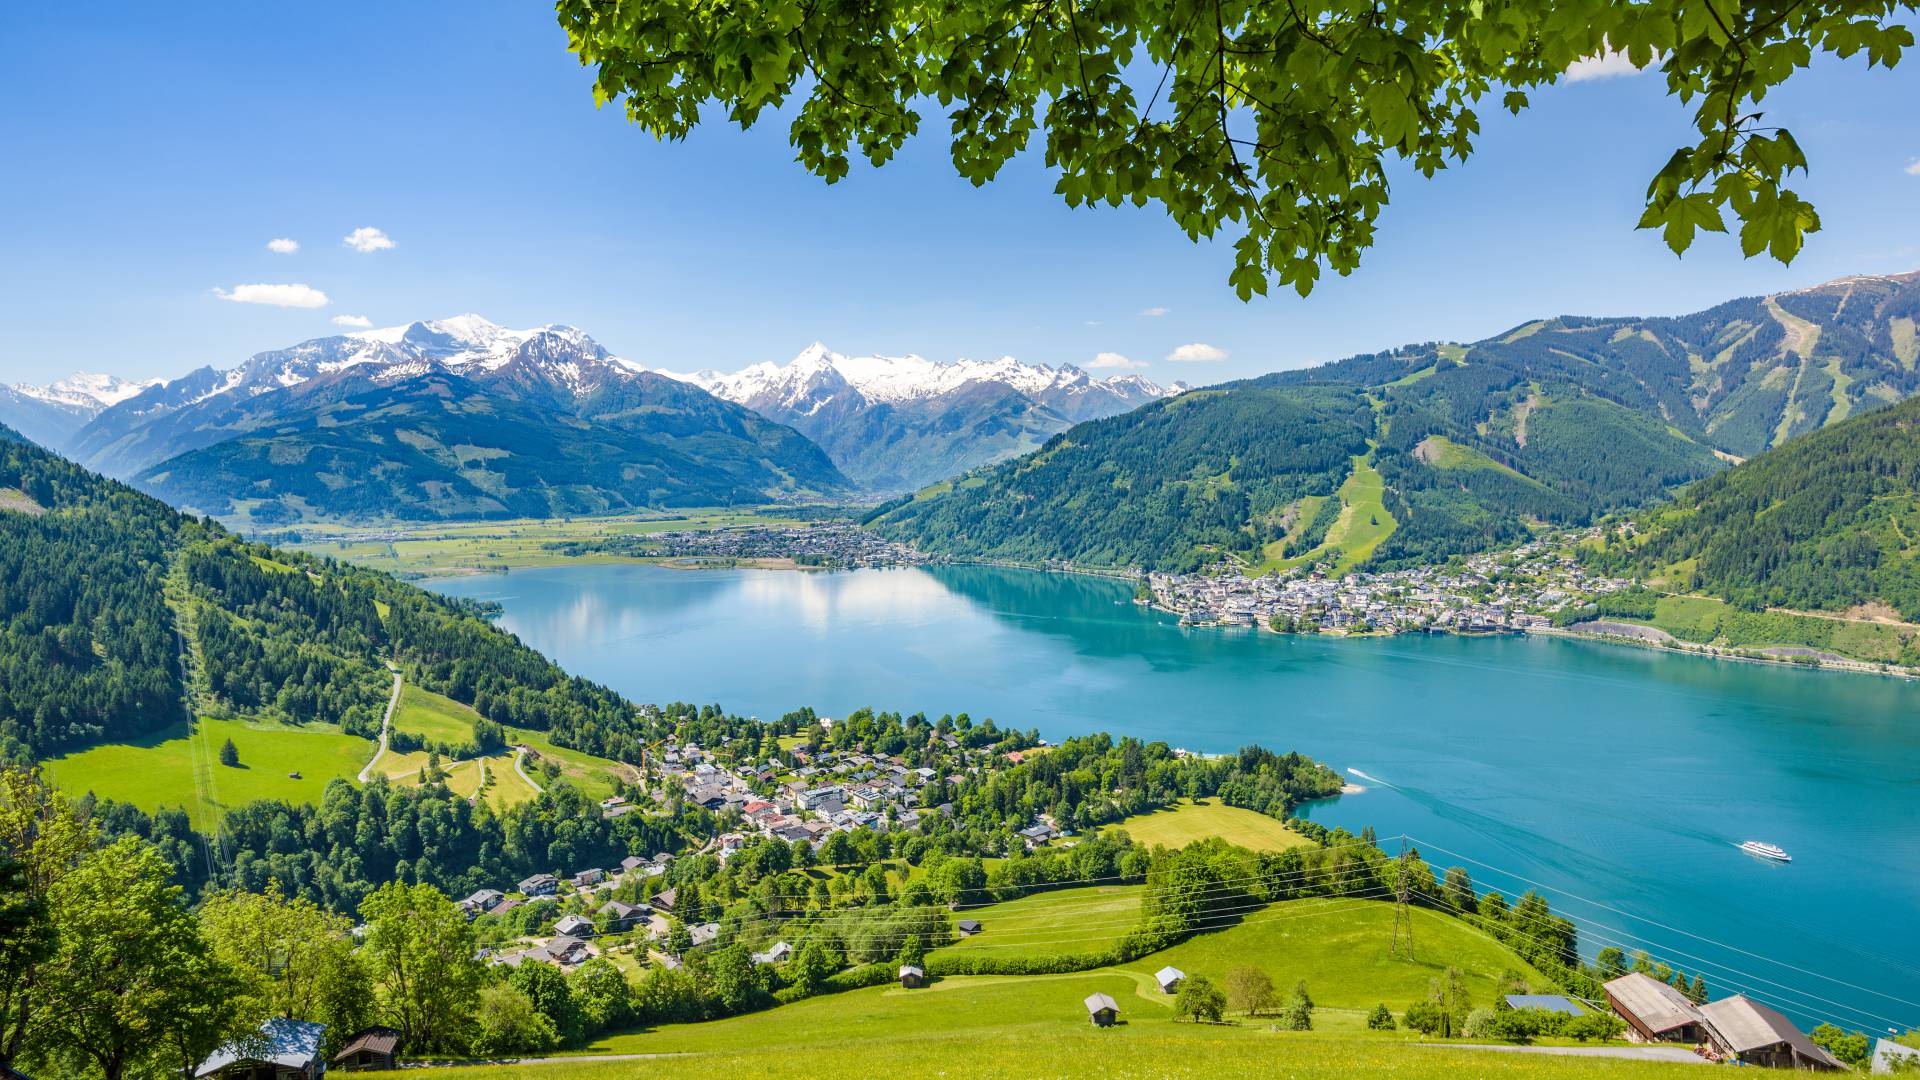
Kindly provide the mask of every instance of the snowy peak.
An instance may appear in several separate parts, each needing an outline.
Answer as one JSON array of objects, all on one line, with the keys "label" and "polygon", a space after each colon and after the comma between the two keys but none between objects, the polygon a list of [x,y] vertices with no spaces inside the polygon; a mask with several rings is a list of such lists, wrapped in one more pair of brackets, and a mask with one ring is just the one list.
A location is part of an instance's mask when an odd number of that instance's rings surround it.
[{"label": "snowy peak", "polygon": [[117,376],[81,372],[42,387],[15,384],[13,389],[24,396],[54,405],[91,414],[122,402],[166,380],[154,379],[139,381],[126,380]]},{"label": "snowy peak", "polygon": [[869,403],[897,404],[939,398],[973,382],[1001,384],[1044,403],[1047,396],[1095,393],[1116,394],[1136,405],[1167,394],[1158,386],[1135,375],[1100,380],[1071,365],[1054,366],[1026,364],[1008,355],[989,361],[962,359],[950,362],[933,361],[917,355],[846,356],[816,341],[784,365],[762,362],[730,375],[685,377],[725,398],[744,404],[773,401],[791,404],[835,383],[844,383]]}]

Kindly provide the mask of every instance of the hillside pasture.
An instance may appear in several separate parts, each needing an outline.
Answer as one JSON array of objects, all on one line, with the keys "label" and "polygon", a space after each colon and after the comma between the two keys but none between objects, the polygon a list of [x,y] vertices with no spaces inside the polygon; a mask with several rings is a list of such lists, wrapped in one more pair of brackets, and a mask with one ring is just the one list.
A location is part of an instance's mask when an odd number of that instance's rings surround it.
[{"label": "hillside pasture", "polygon": [[[201,719],[191,733],[180,725],[140,741],[99,745],[46,761],[46,772],[56,785],[73,794],[90,791],[100,798],[126,802],[150,811],[165,807],[186,807],[198,828],[212,824],[208,817],[259,799],[277,799],[293,803],[317,803],[331,779],[353,779],[374,749],[371,740],[343,734],[333,725],[295,726],[221,719]],[[239,753],[239,767],[218,765],[217,751],[230,738]]]},{"label": "hillside pasture", "polygon": [[1229,806],[1215,799],[1190,800],[1182,799],[1175,806],[1127,818],[1102,830],[1125,830],[1138,844],[1179,849],[1197,840],[1218,837],[1238,846],[1257,851],[1276,851],[1312,844],[1307,838],[1286,828],[1282,821],[1248,809]]},{"label": "hillside pasture", "polygon": [[933,957],[951,953],[980,952],[990,956],[1049,956],[1094,954],[1114,946],[1137,925],[1144,887],[1137,885],[1115,885],[1045,891],[999,903],[962,908],[954,913],[954,920],[969,919],[980,921],[983,931],[928,954]]}]

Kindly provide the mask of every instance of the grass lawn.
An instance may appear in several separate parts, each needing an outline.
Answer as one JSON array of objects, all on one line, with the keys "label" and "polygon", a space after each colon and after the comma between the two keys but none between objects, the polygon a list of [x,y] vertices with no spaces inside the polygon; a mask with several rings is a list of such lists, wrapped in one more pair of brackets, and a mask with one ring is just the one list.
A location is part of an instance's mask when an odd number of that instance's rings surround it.
[{"label": "grass lawn", "polygon": [[[614,794],[616,775],[635,777],[637,771],[617,762],[553,744],[546,733],[529,729],[507,728],[507,739],[510,744],[525,745],[542,759],[557,762],[563,776],[597,800]],[[528,773],[538,782],[545,784],[534,757],[530,753],[526,766]],[[512,774],[511,757],[509,753],[505,763],[506,773]]]},{"label": "grass lawn", "polygon": [[[199,721],[192,736],[180,726],[138,742],[104,744],[47,761],[45,769],[56,785],[74,794],[88,791],[151,811],[166,806],[187,807],[197,826],[204,827],[209,809],[220,812],[261,798],[316,803],[333,778],[353,779],[374,750],[370,740],[347,735],[330,725],[289,726],[213,719]],[[239,752],[239,767],[217,765],[217,751],[230,738]],[[203,800],[197,775],[207,782],[207,800]]]},{"label": "grass lawn", "polygon": [[1098,952],[1115,944],[1136,925],[1144,886],[1120,885],[1057,890],[1033,894],[1010,901],[976,907],[964,907],[954,914],[956,919],[974,919],[982,922],[983,932],[934,951],[932,955],[977,951],[998,956],[1041,955],[1078,955]]},{"label": "grass lawn", "polygon": [[456,746],[470,742],[473,737],[473,722],[480,718],[472,708],[439,694],[409,684],[404,686],[393,720],[395,730],[417,734],[429,742],[437,742]]},{"label": "grass lawn", "polygon": [[[865,1074],[884,1061],[902,1075],[1024,1080],[1030,1077],[1167,1077],[1215,1080],[1224,1077],[1344,1078],[1359,1075],[1390,1075],[1408,1080],[1453,1080],[1458,1077],[1516,1078],[1685,1076],[1693,1066],[1464,1050],[1421,1045],[1408,1033],[1274,1033],[1266,1022],[1198,1026],[1173,1021],[1169,1002],[1144,975],[1105,971],[1071,975],[946,978],[915,992],[889,986],[820,997],[765,1012],[704,1023],[674,1025],[601,1039],[589,1053],[690,1055],[626,1062],[564,1061],[550,1064],[489,1066],[435,1071],[449,1080],[479,1080],[510,1076],[572,1080],[789,1077]],[[1090,1027],[1081,1000],[1095,991],[1110,994],[1120,1005],[1122,1024],[1105,1030]]]},{"label": "grass lawn", "polygon": [[[1256,576],[1271,571],[1288,569],[1337,556],[1335,575],[1343,574],[1365,560],[1397,528],[1397,522],[1384,506],[1384,480],[1372,462],[1370,452],[1352,458],[1352,470],[1336,492],[1342,510],[1322,543],[1312,550],[1290,558],[1276,558],[1280,545],[1269,545],[1264,560],[1247,571]],[[1303,516],[1301,528],[1309,518]]]},{"label": "grass lawn", "polygon": [[1284,996],[1303,978],[1317,1007],[1348,1012],[1347,1017],[1329,1016],[1327,1025],[1361,1027],[1363,1011],[1382,1001],[1397,1013],[1427,995],[1430,980],[1452,965],[1463,971],[1475,1004],[1489,1004],[1496,999],[1504,972],[1517,970],[1530,986],[1545,988],[1551,983],[1490,937],[1461,920],[1419,909],[1413,909],[1414,960],[1391,955],[1393,906],[1390,902],[1327,898],[1311,898],[1274,904],[1225,929],[1197,935],[1178,945],[1124,966],[1144,978],[1168,963],[1190,974],[1203,974],[1220,984],[1232,968],[1249,964],[1265,970]]},{"label": "grass lawn", "polygon": [[1283,822],[1248,809],[1232,807],[1212,799],[1198,801],[1182,800],[1174,807],[1128,818],[1105,828],[1126,830],[1138,844],[1179,849],[1196,840],[1218,836],[1238,846],[1258,851],[1274,851],[1312,844],[1308,839],[1286,828]]},{"label": "grass lawn", "polygon": [[293,547],[389,571],[431,574],[524,567],[636,561],[625,557],[599,553],[571,556],[550,549],[553,543],[671,531],[755,524],[774,525],[795,521],[788,507],[761,513],[752,508],[691,509],[661,514],[632,514],[564,519],[425,523],[397,526],[361,526],[303,522],[299,527],[304,542]]}]

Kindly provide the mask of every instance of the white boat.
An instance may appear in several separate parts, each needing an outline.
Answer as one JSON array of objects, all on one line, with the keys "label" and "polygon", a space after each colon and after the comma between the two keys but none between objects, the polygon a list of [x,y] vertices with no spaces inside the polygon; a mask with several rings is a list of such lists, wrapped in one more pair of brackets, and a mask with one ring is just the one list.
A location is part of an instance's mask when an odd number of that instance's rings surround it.
[{"label": "white boat", "polygon": [[1742,851],[1754,856],[1780,862],[1791,862],[1792,858],[1785,850],[1774,844],[1752,840],[1742,842],[1739,846]]}]

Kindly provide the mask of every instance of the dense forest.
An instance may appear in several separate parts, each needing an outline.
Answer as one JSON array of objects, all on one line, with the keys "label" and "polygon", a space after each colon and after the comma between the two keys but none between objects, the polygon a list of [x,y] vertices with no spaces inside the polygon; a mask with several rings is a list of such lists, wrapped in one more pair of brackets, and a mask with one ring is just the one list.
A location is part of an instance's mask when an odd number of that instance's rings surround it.
[{"label": "dense forest", "polygon": [[[1582,525],[1610,512],[1652,504],[1772,445],[1920,389],[1915,371],[1920,275],[1849,279],[1798,292],[1738,300],[1689,316],[1637,319],[1558,318],[1531,323],[1470,346],[1423,344],[1215,387],[1069,430],[1036,452],[881,507],[867,520],[888,536],[946,555],[1132,569],[1187,570],[1222,562],[1257,567],[1319,548],[1344,508],[1390,527],[1349,561],[1389,569],[1520,542],[1536,524]],[[1377,504],[1360,495],[1327,503],[1369,448],[1383,486]]]},{"label": "dense forest", "polygon": [[1911,400],[1850,418],[1688,488],[1671,504],[1636,517],[1631,538],[1620,536],[1605,550],[1588,556],[1593,564],[1610,572],[1669,577],[1675,587],[1710,593],[1750,611],[1773,606],[1838,612],[1873,601],[1888,605],[1908,621],[1920,620],[1920,575],[1912,555],[1920,527],[1920,401]]},{"label": "dense forest", "polygon": [[22,763],[98,742],[153,733],[184,722],[189,700],[200,711],[340,726],[347,733],[376,736],[391,681],[388,664],[397,665],[409,682],[472,706],[490,722],[549,731],[556,743],[602,756],[635,759],[644,740],[662,721],[600,686],[572,676],[464,606],[375,572],[239,540],[212,523],[179,514],[159,501],[90,472],[8,434],[0,440],[0,756]]}]

